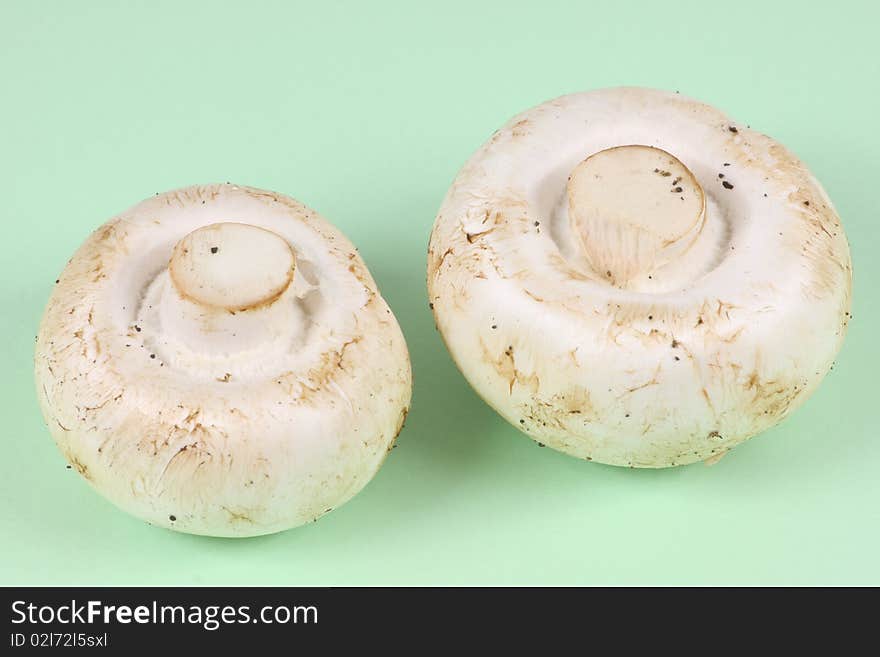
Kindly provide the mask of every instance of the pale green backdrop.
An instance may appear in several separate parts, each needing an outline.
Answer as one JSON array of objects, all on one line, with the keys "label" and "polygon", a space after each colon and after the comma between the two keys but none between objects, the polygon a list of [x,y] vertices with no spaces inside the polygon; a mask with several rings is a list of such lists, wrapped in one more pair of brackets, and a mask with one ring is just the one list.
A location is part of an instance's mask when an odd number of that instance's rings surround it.
[{"label": "pale green backdrop", "polygon": [[[880,583],[880,452],[877,396],[880,251],[880,51],[876,27],[880,13],[873,2],[541,2],[253,2],[14,2],[0,1],[0,218],[3,230],[0,282],[0,406],[2,413],[0,472],[0,583],[62,584],[553,584]],[[565,92],[622,84],[668,88],[700,98],[786,143],[811,166],[837,205],[850,239],[855,263],[854,322],[835,369],[810,401],[779,427],[734,451],[718,465],[636,472],[578,461],[535,445],[508,426],[478,399],[454,367],[433,327],[424,289],[425,250],[430,227],[446,188],[468,155],[513,113]],[[154,192],[190,184],[225,180],[282,191],[300,199],[337,223],[360,248],[408,338],[416,381],[412,411],[399,444],[373,482],[353,501],[314,524],[282,534],[250,540],[207,539],[155,529],[112,508],[66,467],[42,423],[33,391],[31,364],[34,337],[43,305],[68,256],[97,224]]]}]

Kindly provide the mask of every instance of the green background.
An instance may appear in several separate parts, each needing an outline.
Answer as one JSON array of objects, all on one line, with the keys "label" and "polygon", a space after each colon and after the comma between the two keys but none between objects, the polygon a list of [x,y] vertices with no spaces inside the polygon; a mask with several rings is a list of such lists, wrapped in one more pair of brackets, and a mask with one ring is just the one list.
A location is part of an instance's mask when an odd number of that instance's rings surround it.
[{"label": "green background", "polygon": [[[877,439],[878,220],[880,129],[880,54],[876,3],[734,2],[537,2],[529,9],[516,2],[447,1],[440,3],[0,2],[0,213],[4,242],[0,259],[0,405],[3,421],[0,467],[0,584],[545,584],[880,583],[880,443]],[[854,321],[837,365],[812,399],[783,424],[739,448],[714,467],[699,465],[662,471],[632,471],[578,461],[535,445],[508,426],[477,398],[454,367],[434,329],[424,290],[425,249],[434,216],[448,185],[466,158],[512,114],[563,93],[621,84],[668,88],[702,99],[784,142],[809,164],[836,203],[849,236],[855,263]],[[115,510],[64,464],[40,418],[32,383],[32,345],[44,303],[69,255],[96,225],[159,190],[226,180],[290,193],[334,222],[358,245],[407,336],[415,375],[414,405],[397,449],[360,496],[316,523],[278,535],[246,540],[205,539],[154,528]]]}]

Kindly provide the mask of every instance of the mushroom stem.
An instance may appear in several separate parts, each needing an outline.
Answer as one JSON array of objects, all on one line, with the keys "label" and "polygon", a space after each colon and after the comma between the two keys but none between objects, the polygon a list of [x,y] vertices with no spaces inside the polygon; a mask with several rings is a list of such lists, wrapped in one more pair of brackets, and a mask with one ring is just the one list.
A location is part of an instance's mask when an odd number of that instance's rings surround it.
[{"label": "mushroom stem", "polygon": [[637,290],[656,270],[683,256],[694,243],[704,227],[706,218],[706,202],[703,190],[690,170],[670,153],[658,148],[639,145],[628,145],[607,149],[591,155],[576,166],[569,178],[567,189],[569,216],[571,226],[591,267],[601,276],[617,287]]},{"label": "mushroom stem", "polygon": [[294,253],[287,241],[275,233],[253,225],[228,222],[204,226],[186,235],[174,248],[168,267],[169,283],[162,295],[160,312],[163,331],[195,351],[228,353],[250,349],[280,336],[291,323],[292,305],[278,302],[292,286],[296,261]]}]

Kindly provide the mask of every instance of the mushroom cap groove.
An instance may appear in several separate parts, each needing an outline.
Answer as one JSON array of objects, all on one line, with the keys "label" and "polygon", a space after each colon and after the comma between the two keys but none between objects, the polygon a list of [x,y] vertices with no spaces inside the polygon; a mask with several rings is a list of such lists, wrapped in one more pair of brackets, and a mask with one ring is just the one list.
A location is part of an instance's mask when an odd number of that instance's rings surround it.
[{"label": "mushroom cap groove", "polygon": [[806,400],[832,366],[850,319],[852,267],[844,230],[829,197],[807,167],[777,141],[736,122],[717,109],[675,93],[639,88],[612,88],[560,97],[515,116],[468,160],[449,189],[436,218],[428,247],[427,285],[437,325],[456,364],[479,395],[514,426],[541,443],[580,458],[630,467],[664,467],[717,459],[734,446],[776,424]]}]

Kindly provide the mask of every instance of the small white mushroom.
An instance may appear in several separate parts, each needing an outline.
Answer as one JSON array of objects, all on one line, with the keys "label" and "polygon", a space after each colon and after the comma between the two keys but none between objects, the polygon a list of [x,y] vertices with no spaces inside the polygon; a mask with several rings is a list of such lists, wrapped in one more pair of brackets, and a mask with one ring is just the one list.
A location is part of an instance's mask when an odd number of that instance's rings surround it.
[{"label": "small white mushroom", "polygon": [[803,164],[775,140],[734,122],[714,108],[671,92],[619,87],[554,99],[515,117],[478,150],[457,176],[438,214],[429,246],[428,289],[437,324],[456,363],[474,388],[499,413],[538,442],[581,458],[631,467],[663,467],[719,458],[735,445],[772,426],[805,401],[831,367],[850,319],[851,261],[843,228],[827,194]]},{"label": "small white mushroom", "polygon": [[315,519],[353,497],[376,473],[403,425],[412,392],[409,358],[400,328],[351,242],[313,211],[281,194],[228,184],[187,188],[154,196],[104,224],[81,246],[62,273],[47,306],[36,344],[35,373],[41,408],[55,441],[71,465],[99,492],[125,510],[152,523],[185,532],[221,536],[248,536],[280,531]]}]

